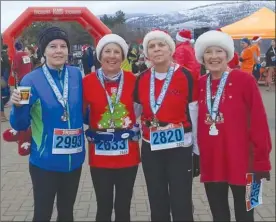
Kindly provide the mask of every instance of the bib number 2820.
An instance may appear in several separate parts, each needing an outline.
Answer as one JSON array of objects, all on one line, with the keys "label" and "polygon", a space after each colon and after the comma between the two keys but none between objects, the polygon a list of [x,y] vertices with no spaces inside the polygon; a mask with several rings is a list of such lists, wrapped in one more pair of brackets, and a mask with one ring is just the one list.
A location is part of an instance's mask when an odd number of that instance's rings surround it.
[{"label": "bib number 2820", "polygon": [[177,130],[160,131],[159,131],[152,133],[153,139],[153,143],[154,145],[170,143],[178,142],[183,140],[183,135],[181,130],[179,129],[175,129]]}]

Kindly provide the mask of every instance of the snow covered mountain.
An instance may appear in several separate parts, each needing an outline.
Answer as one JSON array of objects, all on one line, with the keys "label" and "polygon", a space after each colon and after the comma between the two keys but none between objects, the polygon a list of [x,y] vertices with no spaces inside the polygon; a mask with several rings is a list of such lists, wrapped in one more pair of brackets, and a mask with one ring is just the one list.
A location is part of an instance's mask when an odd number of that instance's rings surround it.
[{"label": "snow covered mountain", "polygon": [[275,1],[240,1],[236,2],[226,2],[207,5],[181,11],[162,14],[146,14],[140,16],[136,14],[132,16],[128,13],[126,23],[136,28],[161,28],[169,30],[171,32],[175,32],[179,29],[185,28],[189,28],[191,29],[205,27],[216,28],[225,26],[241,19],[248,16],[263,7],[266,7],[274,11],[275,11]]}]

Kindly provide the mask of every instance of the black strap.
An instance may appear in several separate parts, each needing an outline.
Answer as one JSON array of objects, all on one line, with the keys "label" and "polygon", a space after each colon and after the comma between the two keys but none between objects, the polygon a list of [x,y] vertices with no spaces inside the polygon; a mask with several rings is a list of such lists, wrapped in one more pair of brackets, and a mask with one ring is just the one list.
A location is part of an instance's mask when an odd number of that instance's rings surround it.
[{"label": "black strap", "polygon": [[184,67],[182,67],[182,70],[184,74],[185,75],[188,82],[188,103],[186,109],[188,120],[192,126],[192,123],[189,110],[189,102],[190,104],[193,100],[193,90],[194,84],[192,75],[190,71],[189,71]]}]

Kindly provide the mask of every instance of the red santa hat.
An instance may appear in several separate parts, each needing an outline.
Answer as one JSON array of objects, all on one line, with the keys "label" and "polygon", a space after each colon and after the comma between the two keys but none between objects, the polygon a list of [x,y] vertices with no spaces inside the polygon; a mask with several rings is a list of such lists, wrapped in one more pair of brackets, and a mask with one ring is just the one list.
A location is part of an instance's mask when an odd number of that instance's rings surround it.
[{"label": "red santa hat", "polygon": [[192,34],[190,30],[186,30],[185,29],[181,30],[181,31],[177,33],[176,38],[177,41],[182,42],[187,42],[187,41],[191,43],[194,43],[194,39],[192,39]]},{"label": "red santa hat", "polygon": [[252,40],[252,43],[256,43],[260,41],[262,38],[263,37],[255,36],[254,36]]},{"label": "red santa hat", "polygon": [[171,36],[166,32],[161,30],[153,30],[146,34],[146,35],[143,40],[143,47],[145,56],[148,58],[147,49],[148,51],[148,43],[152,40],[156,39],[165,41],[169,46],[172,52],[173,55],[175,51],[175,43]]},{"label": "red santa hat", "polygon": [[83,51],[85,51],[88,47],[88,45],[83,45],[81,49]]},{"label": "red santa hat", "polygon": [[200,64],[204,64],[203,57],[205,51],[208,47],[215,46],[219,47],[225,50],[227,54],[227,62],[231,61],[234,55],[234,42],[232,38],[232,37],[225,33],[219,31],[213,30],[211,30],[200,35],[195,43],[194,50],[195,48],[195,55],[197,60]]}]

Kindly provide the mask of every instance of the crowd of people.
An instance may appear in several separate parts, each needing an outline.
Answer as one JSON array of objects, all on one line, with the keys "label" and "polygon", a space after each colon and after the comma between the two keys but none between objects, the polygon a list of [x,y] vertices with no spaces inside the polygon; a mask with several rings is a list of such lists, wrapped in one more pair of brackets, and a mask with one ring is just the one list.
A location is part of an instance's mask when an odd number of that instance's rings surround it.
[{"label": "crowd of people", "polygon": [[[190,30],[183,30],[177,33],[176,42],[166,31],[154,30],[145,35],[142,45],[136,50],[130,49],[129,44],[121,37],[115,34],[104,35],[98,42],[94,53],[88,54],[99,61],[97,67],[88,63],[84,78],[79,68],[67,64],[70,45],[68,34],[57,26],[42,30],[38,38],[38,50],[43,60],[39,65],[35,65],[37,59],[32,48],[17,47],[17,52],[12,67],[18,86],[31,87],[29,103],[22,105],[20,91],[16,88],[12,91],[10,120],[11,128],[3,133],[5,141],[18,142],[18,153],[23,156],[29,155],[29,170],[33,187],[34,209],[33,221],[50,221],[52,214],[55,197],[57,197],[58,221],[74,221],[73,210],[86,153],[88,151],[90,172],[97,202],[96,221],[111,221],[113,208],[115,213],[115,221],[131,221],[130,210],[133,190],[139,164],[142,164],[148,193],[151,221],[193,221],[192,183],[194,178],[199,176],[204,186],[214,221],[230,221],[230,212],[228,200],[229,186],[233,193],[236,221],[254,221],[254,209],[247,211],[245,199],[246,189],[246,173],[254,173],[257,184],[263,179],[270,180],[271,165],[269,156],[272,148],[271,140],[266,113],[256,79],[253,72],[259,68],[259,53],[253,54],[254,58],[250,67],[246,65],[247,59],[249,40],[244,39],[240,42],[244,47],[241,57],[235,53],[234,42],[230,36],[220,30],[212,30],[204,33],[194,42]],[[266,65],[275,70],[275,43],[268,52],[269,59]],[[8,67],[2,67],[2,79],[7,80]]]}]

